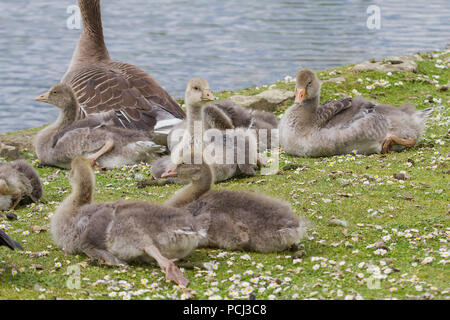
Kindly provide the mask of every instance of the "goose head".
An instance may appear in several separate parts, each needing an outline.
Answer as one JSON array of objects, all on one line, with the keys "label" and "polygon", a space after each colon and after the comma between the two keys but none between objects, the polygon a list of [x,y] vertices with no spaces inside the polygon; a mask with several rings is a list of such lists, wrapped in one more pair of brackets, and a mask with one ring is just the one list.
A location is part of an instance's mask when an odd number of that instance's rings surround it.
[{"label": "goose head", "polygon": [[301,70],[297,73],[296,80],[295,105],[300,105],[304,101],[312,100],[317,98],[320,94],[320,83],[315,73],[307,68]]},{"label": "goose head", "polygon": [[212,93],[209,84],[205,79],[199,78],[192,78],[188,83],[185,93],[185,101],[186,105],[192,107],[196,108],[200,108],[207,103],[216,100],[216,97]]},{"label": "goose head", "polygon": [[201,180],[207,180],[211,179],[212,175],[212,171],[209,165],[205,161],[201,161],[203,162],[198,164],[192,163],[185,163],[183,162],[169,169],[161,175],[162,178],[175,177],[179,178],[181,180],[188,181],[197,182]]},{"label": "goose head", "polygon": [[35,101],[45,102],[55,106],[63,110],[68,108],[72,108],[76,102],[76,98],[73,91],[69,85],[61,83],[51,86],[50,90],[36,98],[35,97]]},{"label": "goose head", "polygon": [[172,177],[176,177],[182,180],[189,181],[189,180],[196,181],[200,180],[202,178],[203,174],[203,166],[200,164],[188,164],[182,163],[170,169],[163,173],[162,177],[165,178]]}]

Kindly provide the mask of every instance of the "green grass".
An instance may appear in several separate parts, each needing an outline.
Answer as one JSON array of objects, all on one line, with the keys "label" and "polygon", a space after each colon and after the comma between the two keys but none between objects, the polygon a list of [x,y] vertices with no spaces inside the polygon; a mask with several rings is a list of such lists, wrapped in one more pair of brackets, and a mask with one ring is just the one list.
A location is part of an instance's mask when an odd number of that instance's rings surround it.
[{"label": "green grass", "polygon": [[[341,83],[324,83],[322,91],[322,101],[339,98],[336,94],[354,95],[353,89],[374,101],[396,105],[411,103],[422,109],[430,106],[435,108],[421,143],[417,147],[400,153],[368,156],[350,155],[311,159],[295,158],[281,154],[280,168],[289,163],[304,165],[298,169],[281,170],[279,175],[234,179],[213,187],[259,192],[288,201],[299,215],[304,215],[314,223],[303,243],[304,256],[295,258],[292,252],[265,254],[198,249],[188,257],[189,261],[210,262],[211,271],[197,269],[184,271],[191,282],[189,288],[194,299],[221,298],[247,298],[250,291],[259,299],[303,299],[307,298],[330,299],[358,298],[371,299],[399,299],[418,298],[449,299],[450,290],[448,261],[449,219],[450,208],[448,195],[450,166],[449,102],[448,91],[437,91],[436,84],[447,84],[449,80],[448,66],[442,69],[436,67],[438,58],[445,61],[450,55],[441,53],[423,55],[418,74],[397,72],[389,75],[377,72],[353,72],[346,66],[317,73],[321,79],[343,76],[346,80]],[[113,268],[93,263],[84,255],[66,255],[54,245],[49,231],[36,232],[32,226],[47,226],[54,208],[69,194],[68,171],[51,168],[37,168],[44,183],[44,196],[41,202],[17,209],[18,221],[0,217],[0,229],[6,229],[10,236],[23,244],[27,252],[14,252],[0,247],[0,299],[111,299],[115,292],[115,299],[172,299],[184,297],[188,292],[165,280],[163,273],[157,267],[135,264],[126,268]],[[181,187],[175,185],[138,189],[135,182],[150,174],[150,166],[143,164],[97,174],[96,200],[141,199],[162,203]],[[69,266],[80,267],[81,286],[78,290],[66,286]],[[221,98],[236,94],[254,95],[266,89],[254,87],[237,92],[224,92],[216,94]],[[294,82],[282,80],[273,85],[278,88],[293,90]],[[377,80],[389,81],[390,86],[366,89]],[[369,285],[377,268],[382,277],[374,287]],[[333,218],[347,221],[348,227],[328,224]],[[407,180],[395,180],[393,174],[406,172]],[[435,98],[434,102],[423,102],[428,94]],[[281,114],[292,101],[290,101],[276,113]],[[28,159],[35,165],[37,161],[27,153]],[[400,80],[404,84],[395,86]]]}]

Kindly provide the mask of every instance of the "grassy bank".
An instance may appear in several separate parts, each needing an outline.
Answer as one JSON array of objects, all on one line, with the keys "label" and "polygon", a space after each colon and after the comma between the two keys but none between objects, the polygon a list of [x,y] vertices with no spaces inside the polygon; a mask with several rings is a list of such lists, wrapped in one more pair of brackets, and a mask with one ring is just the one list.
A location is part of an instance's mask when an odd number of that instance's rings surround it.
[{"label": "grassy bank", "polygon": [[[288,201],[299,215],[306,215],[315,225],[303,242],[303,253],[260,254],[219,250],[195,250],[187,260],[208,263],[209,270],[193,269],[184,271],[191,282],[188,291],[166,281],[158,267],[137,264],[121,269],[94,264],[85,256],[66,255],[56,247],[47,228],[52,212],[70,191],[67,171],[53,168],[38,168],[44,184],[44,196],[40,202],[15,210],[18,220],[0,219],[0,227],[27,249],[23,252],[13,252],[0,247],[0,299],[174,299],[191,297],[195,299],[222,298],[247,298],[252,294],[258,299],[352,299],[419,298],[450,299],[449,262],[449,203],[450,143],[449,120],[450,113],[448,92],[437,88],[449,82],[449,70],[445,62],[450,53],[423,53],[418,73],[353,72],[350,66],[319,72],[320,79],[344,77],[345,81],[324,83],[322,90],[322,102],[346,95],[354,96],[359,93],[377,102],[398,105],[408,102],[420,109],[431,107],[435,108],[421,143],[415,148],[397,154],[364,156],[350,155],[311,159],[295,158],[282,154],[280,174],[232,180],[216,185],[217,189],[245,190],[264,193]],[[156,186],[138,190],[136,182],[150,175],[150,166],[143,164],[97,174],[96,200],[140,199],[163,203],[181,186]],[[81,282],[79,289],[69,289],[66,284],[72,266],[79,267]],[[233,94],[256,94],[268,88],[254,87],[236,92],[217,93],[221,99]],[[295,82],[287,78],[270,86],[293,90]],[[347,226],[332,224],[331,219],[346,220]],[[34,155],[26,153],[28,160],[37,165]],[[293,169],[283,168],[286,164],[298,164]],[[291,101],[277,112],[282,113]]]}]

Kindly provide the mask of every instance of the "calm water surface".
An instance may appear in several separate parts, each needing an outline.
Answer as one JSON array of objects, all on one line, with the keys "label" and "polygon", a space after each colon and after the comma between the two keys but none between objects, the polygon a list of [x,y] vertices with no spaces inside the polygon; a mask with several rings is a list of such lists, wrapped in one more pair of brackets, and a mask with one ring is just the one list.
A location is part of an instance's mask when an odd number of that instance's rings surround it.
[{"label": "calm water surface", "polygon": [[[113,59],[133,63],[149,72],[173,95],[181,97],[188,79],[198,75],[209,80],[214,91],[229,90],[270,83],[287,75],[294,75],[299,66],[307,66],[317,70],[379,57],[443,48],[450,42],[450,0],[425,1],[413,0],[384,1],[344,0],[289,1],[263,0],[204,0],[184,1],[158,0],[154,1],[136,0],[110,0],[102,2],[103,21],[106,44]],[[3,0],[0,4],[0,133],[43,125],[56,119],[57,109],[32,100],[60,80],[66,70],[81,30],[69,30],[66,25],[68,6],[76,4],[75,0],[42,1],[38,0]],[[366,11],[369,5],[378,5],[381,10],[381,29],[369,30],[366,25],[368,15]]]}]

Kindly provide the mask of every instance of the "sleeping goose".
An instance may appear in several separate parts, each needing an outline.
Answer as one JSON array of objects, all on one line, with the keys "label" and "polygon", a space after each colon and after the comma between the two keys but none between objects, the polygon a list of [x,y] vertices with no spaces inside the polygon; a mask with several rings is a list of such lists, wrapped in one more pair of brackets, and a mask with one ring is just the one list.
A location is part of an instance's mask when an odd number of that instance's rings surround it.
[{"label": "sleeping goose", "polygon": [[406,147],[413,147],[420,138],[428,115],[432,109],[417,110],[408,106],[396,107],[375,104],[361,97],[349,98],[328,102],[319,107],[320,95],[320,83],[315,73],[308,69],[302,69],[296,76],[296,93],[295,104],[286,111],[279,125],[281,147],[288,153],[296,156],[309,157],[325,156],[350,153],[356,150],[360,154],[385,153],[394,150],[398,151]]},{"label": "sleeping goose", "polygon": [[161,178],[154,173],[162,173],[168,168],[173,167],[176,162],[184,157],[190,157],[195,153],[200,155],[199,148],[209,155],[208,159],[214,170],[216,182],[223,181],[237,175],[256,175],[254,168],[257,164],[257,139],[255,133],[245,128],[235,128],[230,118],[220,108],[205,106],[207,103],[216,100],[207,81],[201,78],[193,78],[188,83],[185,94],[185,100],[187,115],[185,122],[175,126],[168,137],[168,147],[171,148],[172,154],[155,162],[152,168],[154,178]]},{"label": "sleeping goose", "polygon": [[165,147],[155,144],[144,131],[120,128],[91,117],[80,119],[80,108],[74,93],[69,85],[61,83],[55,85],[46,93],[40,96],[36,100],[54,105],[60,109],[60,115],[56,121],[39,132],[35,138],[35,147],[37,156],[41,164],[66,168],[70,168],[70,163],[76,156],[83,155],[87,157],[93,162],[104,168],[111,168],[134,164],[141,161],[151,162],[161,153],[165,151]]},{"label": "sleeping goose", "polygon": [[23,160],[16,160],[18,161],[0,163],[0,211],[5,210],[14,210],[16,206],[20,203],[37,202],[42,196],[42,187],[39,175],[33,167],[27,162]]},{"label": "sleeping goose", "polygon": [[[68,69],[61,81],[72,87],[80,104],[80,118],[90,114],[94,114],[112,111],[105,115],[108,119],[113,118],[114,123],[126,128],[137,129],[151,131],[157,127],[159,121],[165,122],[163,127],[168,125],[170,127],[185,117],[184,112],[176,102],[158,83],[153,77],[136,66],[126,63],[113,61],[110,57],[104,41],[101,16],[100,0],[78,0],[83,22],[82,32]],[[166,136],[169,130],[164,130]]]},{"label": "sleeping goose", "polygon": [[188,186],[184,187],[165,203],[166,206],[181,208],[186,208],[193,216],[200,217],[204,215],[204,219],[209,221],[209,226],[207,230],[207,237],[201,240],[199,246],[206,247],[220,248],[230,250],[248,250],[266,253],[281,251],[295,247],[304,236],[310,223],[307,219],[297,216],[288,204],[283,201],[259,194],[241,191],[221,190],[210,190],[214,180],[212,168],[204,161],[200,164],[188,164],[182,163],[164,173],[162,177],[175,177],[191,182]]},{"label": "sleeping goose", "polygon": [[95,187],[95,178],[89,159],[78,157],[72,161],[70,176],[70,183],[72,187],[72,192],[56,210],[51,220],[51,232],[57,245],[65,251],[72,254],[83,253],[95,260],[102,260],[111,265],[120,265],[129,262],[138,261],[146,263],[157,262],[166,275],[166,280],[172,280],[181,285],[186,286],[189,282],[181,270],[176,267],[173,261],[185,257],[196,248],[200,239],[204,236],[208,221],[201,217],[193,217],[185,209],[171,208],[142,201],[120,201],[101,203],[94,203],[93,198]]}]

